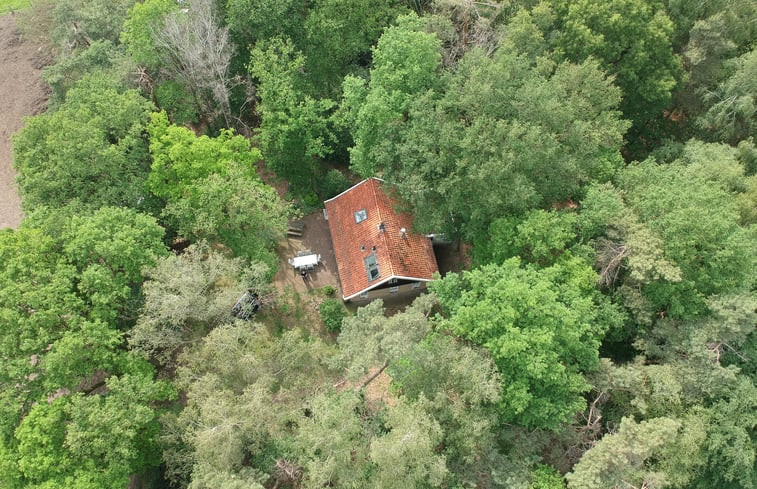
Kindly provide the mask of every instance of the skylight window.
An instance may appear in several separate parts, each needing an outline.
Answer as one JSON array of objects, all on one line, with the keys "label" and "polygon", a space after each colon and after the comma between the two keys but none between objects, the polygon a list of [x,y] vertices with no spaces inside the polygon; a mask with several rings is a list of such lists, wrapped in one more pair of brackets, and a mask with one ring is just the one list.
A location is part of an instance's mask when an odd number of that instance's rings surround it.
[{"label": "skylight window", "polygon": [[366,209],[362,209],[354,213],[355,223],[359,223],[367,219],[367,214]]},{"label": "skylight window", "polygon": [[375,253],[373,253],[364,259],[369,282],[372,281],[380,277],[380,274]]}]

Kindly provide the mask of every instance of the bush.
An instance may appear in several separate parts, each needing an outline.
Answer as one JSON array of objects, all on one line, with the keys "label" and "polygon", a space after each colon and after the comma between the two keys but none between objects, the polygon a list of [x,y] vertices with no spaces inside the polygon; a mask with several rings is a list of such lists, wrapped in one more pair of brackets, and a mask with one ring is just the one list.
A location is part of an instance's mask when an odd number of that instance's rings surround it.
[{"label": "bush", "polygon": [[323,291],[326,296],[333,296],[336,291],[336,288],[332,285],[327,285],[323,287]]},{"label": "bush", "polygon": [[352,185],[347,178],[337,169],[331,169],[319,179],[319,187],[324,198],[327,199],[334,197],[350,187]]},{"label": "bush", "polygon": [[312,208],[316,208],[319,207],[321,201],[317,194],[310,192],[302,197],[302,200],[305,205]]},{"label": "bush", "polygon": [[320,304],[319,309],[322,320],[328,332],[336,332],[340,330],[342,322],[342,320],[346,315],[344,308],[339,300],[331,298],[327,298]]}]

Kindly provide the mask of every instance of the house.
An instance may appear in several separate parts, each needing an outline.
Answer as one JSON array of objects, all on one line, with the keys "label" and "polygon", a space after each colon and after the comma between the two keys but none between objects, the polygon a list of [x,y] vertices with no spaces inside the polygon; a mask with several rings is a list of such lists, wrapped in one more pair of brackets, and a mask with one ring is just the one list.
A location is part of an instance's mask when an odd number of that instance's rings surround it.
[{"label": "house", "polygon": [[431,241],[427,237],[410,232],[412,220],[410,215],[396,212],[394,208],[395,203],[382,188],[383,181],[377,178],[368,178],[324,203],[335,254],[344,301],[365,301],[408,294],[425,288],[438,268]]}]

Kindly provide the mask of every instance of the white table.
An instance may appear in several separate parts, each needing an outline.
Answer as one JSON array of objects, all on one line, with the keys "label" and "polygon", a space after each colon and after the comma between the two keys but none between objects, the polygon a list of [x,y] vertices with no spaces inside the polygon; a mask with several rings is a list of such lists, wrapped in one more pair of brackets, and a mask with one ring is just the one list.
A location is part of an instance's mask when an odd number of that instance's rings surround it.
[{"label": "white table", "polygon": [[312,268],[319,263],[320,256],[316,254],[311,254],[302,256],[294,257],[290,262],[293,267],[301,270],[308,268]]}]

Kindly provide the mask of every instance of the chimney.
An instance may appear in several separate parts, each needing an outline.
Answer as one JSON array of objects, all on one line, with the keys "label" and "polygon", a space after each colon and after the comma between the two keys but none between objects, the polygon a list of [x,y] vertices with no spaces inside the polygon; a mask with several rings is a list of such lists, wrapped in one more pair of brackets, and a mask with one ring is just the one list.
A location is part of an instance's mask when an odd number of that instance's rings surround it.
[{"label": "chimney", "polygon": [[404,227],[400,229],[401,237],[402,239],[406,239],[406,227],[405,229]]}]

